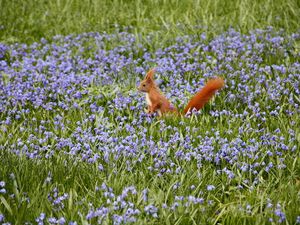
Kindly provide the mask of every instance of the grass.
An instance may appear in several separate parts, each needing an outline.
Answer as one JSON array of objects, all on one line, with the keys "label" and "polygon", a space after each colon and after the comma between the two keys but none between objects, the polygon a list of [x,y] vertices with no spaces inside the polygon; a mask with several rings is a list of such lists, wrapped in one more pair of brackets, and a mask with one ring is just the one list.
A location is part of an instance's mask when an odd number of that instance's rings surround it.
[{"label": "grass", "polygon": [[[297,80],[286,82],[298,75],[299,39],[277,48],[270,40],[257,39],[266,46],[260,53],[244,51],[235,58],[224,55],[241,50],[234,46],[222,53],[212,49],[205,51],[204,47],[214,48],[219,43],[211,42],[232,27],[244,34],[270,26],[286,39],[288,34],[299,32],[300,16],[300,1],[252,0],[223,1],[219,0],[149,0],[145,1],[113,0],[81,0],[36,0],[16,1],[0,0],[0,42],[6,44],[39,42],[38,52],[44,45],[40,40],[45,37],[49,42],[49,52],[36,54],[19,46],[19,56],[9,49],[3,57],[0,46],[0,59],[13,68],[4,74],[4,64],[0,64],[0,111],[0,182],[5,181],[4,187],[0,186],[0,223],[9,222],[13,224],[38,223],[37,218],[46,213],[45,225],[52,218],[65,220],[51,224],[67,224],[75,220],[79,224],[113,224],[112,220],[117,214],[125,217],[129,214],[128,209],[139,209],[136,224],[295,224],[300,223],[300,163],[299,151],[300,133]],[[184,48],[167,51],[164,73],[158,74],[164,93],[172,93],[175,88],[180,96],[171,95],[171,99],[179,105],[191,95],[185,86],[179,86],[173,81],[199,84],[206,73],[221,74],[227,79],[227,86],[202,110],[200,115],[189,118],[178,118],[150,119],[142,115],[144,100],[135,90],[136,82],[143,76],[134,71],[138,66],[144,69],[156,63],[146,58],[148,52],[154,57],[159,48],[165,49],[175,44],[187,48],[185,35],[199,41],[200,47],[194,48],[186,55],[182,65],[174,66],[175,71],[167,70],[177,61]],[[36,108],[31,101],[14,105],[12,93],[14,86],[34,80],[34,87],[21,85],[20,92],[26,95],[34,90],[43,90],[48,83],[35,78],[42,74],[48,79],[56,76],[58,85],[70,84],[65,90],[81,91],[83,97],[76,99],[62,89],[55,99],[55,92],[47,89],[46,102],[64,103],[70,106],[67,110],[54,105],[51,111],[40,106]],[[54,41],[53,36],[94,32],[116,34],[114,38],[96,42],[92,37],[80,42],[64,40]],[[116,55],[113,61],[104,57],[81,70],[80,59],[86,64],[100,55],[99,50],[104,50]],[[206,68],[198,73],[179,70],[184,63],[191,65],[195,61],[197,65],[204,63]],[[70,82],[70,72],[63,72],[65,62],[76,62],[71,65],[79,69]],[[99,73],[92,83],[74,82],[82,76],[89,76],[98,69]],[[89,218],[89,214],[105,207],[113,211],[108,215]],[[130,40],[121,38],[120,31],[129,31],[137,39],[132,46]],[[280,97],[276,102],[268,93],[277,84]],[[217,163],[216,153],[227,144],[228,150]],[[129,65],[119,66],[123,62],[116,59],[133,55]],[[52,62],[41,70],[34,70],[40,63],[39,59]],[[230,163],[232,151],[239,149],[238,160]],[[287,73],[278,71],[271,66],[283,66],[291,70]],[[158,218],[155,213],[144,209],[151,204],[157,208]],[[264,116],[257,115],[253,106],[256,101],[259,107]],[[137,189],[124,196],[124,189],[133,186]],[[102,83],[102,74],[112,81],[109,85]],[[224,110],[231,113],[214,116],[213,111],[220,113]],[[201,52],[195,59],[188,58],[196,52]],[[252,152],[242,153],[247,147],[254,148]],[[255,53],[262,60],[253,62]],[[249,93],[253,94],[251,102],[246,101]],[[117,73],[112,69],[115,65],[121,67]],[[93,111],[94,104],[104,110]],[[284,213],[285,220],[280,221],[280,213]],[[242,164],[249,165],[248,169],[242,170]],[[208,36],[205,40],[200,36],[203,32]],[[278,112],[276,116],[271,116],[271,110]],[[192,203],[190,199],[197,198],[198,203]],[[230,94],[235,95],[236,99],[230,100]],[[289,91],[283,95],[282,87]],[[62,145],[65,141],[74,145]],[[212,190],[208,190],[209,185],[215,186]],[[268,164],[274,165],[266,171]],[[118,52],[124,45],[125,51]],[[23,149],[24,145],[28,146],[28,151]],[[210,157],[205,151],[212,151]],[[235,176],[229,179],[231,171]],[[64,48],[71,50],[65,54]],[[281,79],[280,85],[274,81]],[[129,103],[119,95],[129,99]],[[144,193],[148,189],[147,200]],[[261,71],[253,69],[256,65]],[[176,42],[177,37],[184,39]],[[286,111],[295,113],[290,116]],[[14,67],[14,63],[23,65]],[[246,111],[249,115],[241,116]]]},{"label": "grass", "polygon": [[[138,188],[148,187],[150,191],[149,195],[154,197],[150,200],[157,204],[168,203],[177,194],[187,196],[205,188],[206,184],[215,184],[217,189],[207,196],[208,200],[211,196],[217,204],[203,215],[199,212],[206,207],[194,207],[188,211],[180,205],[176,212],[162,211],[160,215],[160,224],[185,224],[204,223],[215,224],[219,222],[225,224],[240,223],[263,224],[267,223],[267,218],[273,214],[265,209],[265,203],[270,199],[275,202],[286,202],[285,210],[289,213],[288,218],[292,218],[298,214],[299,199],[293,197],[298,195],[299,185],[296,181],[300,178],[297,171],[295,179],[291,179],[294,171],[280,175],[275,171],[265,178],[253,192],[247,192],[233,188],[233,182],[228,182],[225,176],[222,180],[216,175],[214,166],[207,165],[197,173],[197,169],[187,165],[181,165],[185,172],[179,175],[166,177],[161,179],[148,172],[145,165],[139,165],[135,174],[128,174],[124,168],[125,161],[121,160],[116,172],[117,176],[113,175],[114,168],[108,168],[106,176],[95,167],[82,163],[78,163],[72,160],[68,161],[65,157],[55,157],[50,160],[29,160],[25,158],[20,158],[7,152],[2,152],[1,158],[3,162],[1,172],[3,177],[8,177],[13,172],[16,176],[14,186],[6,188],[15,190],[16,200],[7,200],[7,205],[2,201],[1,211],[4,212],[8,221],[14,221],[14,224],[22,224],[26,221],[32,221],[39,216],[40,211],[50,215],[58,217],[62,215],[68,220],[88,222],[76,212],[87,212],[89,206],[86,202],[91,202],[95,205],[101,205],[105,199],[93,189],[104,181],[112,187],[116,193],[121,193],[122,189],[119,185],[126,186],[136,182]],[[71,196],[65,203],[64,213],[53,211],[53,207],[47,200],[49,194],[55,187],[59,187],[60,192],[67,193]],[[184,185],[173,194],[172,188],[180,180]],[[244,208],[246,203],[251,205],[251,213],[245,214],[240,208]],[[201,173],[201,181],[194,191],[188,191],[191,185],[197,183]],[[130,200],[138,205],[142,201],[140,196]],[[52,174],[52,181],[48,185],[46,181],[50,170]],[[139,220],[139,224],[150,224],[145,221]],[[207,215],[214,215],[215,211],[220,213],[208,218]],[[213,196],[223,196],[217,199]],[[296,159],[298,166],[300,160]],[[26,202],[28,197],[31,202]],[[241,175],[241,179],[246,178]],[[92,219],[90,222],[95,223]]]},{"label": "grass", "polygon": [[15,1],[1,0],[0,23],[0,41],[9,42],[22,42],[31,43],[35,41],[39,41],[42,37],[49,39],[53,36],[59,34],[66,35],[72,33],[78,33],[93,31],[104,32],[102,31],[111,32],[115,30],[115,26],[119,26],[123,29],[128,26],[132,33],[144,37],[149,33],[154,32],[159,36],[159,40],[165,38],[166,40],[179,34],[186,34],[195,32],[194,26],[201,27],[202,31],[210,32],[213,35],[228,29],[230,27],[246,32],[250,30],[272,26],[278,29],[283,29],[287,32],[294,32],[298,30],[300,22],[299,16],[300,12],[300,5],[299,1],[291,0],[286,1],[280,0],[244,0],[226,1],[218,0],[214,1],[210,0],[172,0],[168,1],[164,0],[148,0],[144,1],[140,0],[135,1],[123,0],[107,0],[95,1],[65,0],[41,1],[37,0]]},{"label": "grass", "polygon": [[[179,205],[177,210],[161,209],[159,221],[154,222],[148,219],[139,220],[138,224],[215,224],[219,223],[226,224],[268,224],[268,218],[272,217],[273,211],[266,208],[266,203],[270,199],[274,202],[283,203],[288,221],[293,224],[290,219],[299,214],[299,197],[300,183],[299,158],[293,158],[288,155],[284,156],[286,165],[289,169],[284,172],[276,169],[272,170],[268,173],[261,171],[256,178],[250,173],[239,174],[239,170],[235,170],[235,165],[229,166],[237,175],[233,180],[228,180],[226,176],[217,174],[217,170],[226,166],[226,162],[216,165],[207,162],[199,169],[194,161],[190,162],[178,161],[174,151],[176,147],[169,150],[168,158],[182,169],[182,173],[166,175],[159,177],[156,172],[147,169],[153,165],[155,158],[150,156],[147,160],[142,163],[132,164],[129,172],[126,165],[128,157],[120,157],[118,161],[106,162],[101,160],[94,164],[82,162],[80,158],[69,157],[58,152],[48,159],[30,159],[24,156],[18,156],[6,150],[0,151],[1,164],[0,173],[0,180],[5,180],[7,184],[6,189],[17,197],[0,199],[1,205],[0,210],[6,217],[6,221],[13,221],[13,224],[22,224],[27,221],[34,221],[42,211],[47,215],[59,218],[63,216],[67,221],[76,221],[83,224],[96,224],[97,220],[88,220],[77,212],[87,213],[91,204],[101,206],[106,199],[101,192],[94,190],[104,182],[113,188],[115,194],[121,194],[124,187],[135,184],[136,189],[140,191],[147,187],[152,201],[157,205],[172,203],[175,196],[182,196],[197,195],[209,184],[215,185],[216,189],[203,195],[205,201],[210,199],[217,202],[210,207],[206,202],[203,206],[195,206],[187,210],[183,205]],[[211,116],[204,114],[191,120],[185,119],[186,125],[182,126],[177,125],[182,119],[166,119],[166,125],[179,128],[181,134],[185,137],[185,128],[195,128],[199,126],[207,128],[194,135],[204,136],[212,127],[220,132],[222,136],[231,139],[226,130],[232,129],[234,134],[238,134],[238,127],[246,122],[239,119],[226,123],[230,118],[223,117],[212,120]],[[167,130],[162,130],[158,121],[150,125],[144,124],[150,135],[156,140],[168,141],[174,133]],[[64,210],[56,210],[49,200],[49,194],[55,188],[59,188],[59,193],[67,193],[69,197],[64,203]],[[77,121],[83,121],[88,110],[84,109],[81,113],[68,112],[63,115],[67,119],[72,118],[69,129],[75,128]],[[10,140],[11,144],[17,143],[19,138],[25,141],[28,139],[27,135],[33,132],[34,128],[40,126],[37,124],[32,127],[28,126],[25,133],[17,131],[13,134],[14,139]],[[117,130],[120,126],[119,122],[115,120],[118,114],[114,114],[109,117],[110,130]],[[129,196],[129,200],[138,206],[142,204],[142,195]],[[126,137],[130,134],[122,129],[117,132],[116,136]],[[54,117],[40,111],[38,115],[43,115],[45,120],[52,120]],[[248,137],[257,138],[256,133],[249,133],[243,137],[247,143]],[[98,170],[98,163],[102,163],[105,167],[104,173]],[[63,138],[71,137],[68,132],[58,134]],[[247,204],[251,205],[251,212],[245,213]],[[279,116],[278,121],[287,121],[286,117]],[[276,127],[284,128],[285,125],[275,122]],[[182,183],[176,190],[172,189],[178,182]],[[88,123],[85,128],[94,127],[94,123]],[[257,178],[261,181],[254,187],[253,183]],[[110,220],[106,217],[105,224],[111,224]],[[196,188],[191,191],[190,187],[196,183]],[[222,108],[221,99],[216,102]],[[241,184],[244,188],[238,189],[237,184]],[[97,144],[92,149],[97,153]],[[130,112],[127,116],[134,118]],[[18,127],[17,123],[11,127]],[[269,149],[260,149],[261,152]],[[55,131],[50,127],[46,129]],[[205,210],[205,215],[200,211]],[[270,123],[267,127],[273,127]],[[245,183],[246,179],[250,183]],[[131,118],[128,123],[132,122]]]}]

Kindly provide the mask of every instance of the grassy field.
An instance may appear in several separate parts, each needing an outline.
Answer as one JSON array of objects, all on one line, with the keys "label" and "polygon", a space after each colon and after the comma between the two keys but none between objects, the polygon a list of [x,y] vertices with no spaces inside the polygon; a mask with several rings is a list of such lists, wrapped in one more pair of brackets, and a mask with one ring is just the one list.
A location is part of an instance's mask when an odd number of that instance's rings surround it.
[{"label": "grassy field", "polygon": [[[300,224],[300,160],[299,156],[300,126],[300,82],[300,41],[299,24],[300,6],[298,1],[118,1],[32,1],[0,1],[0,161],[0,224],[245,224]],[[186,117],[168,117],[161,119],[144,113],[146,105],[144,94],[138,93],[136,87],[147,71],[154,66],[158,67],[155,78],[161,89],[176,107],[182,110],[192,95],[203,86],[208,78],[221,75],[227,84],[202,111]]]},{"label": "grassy field", "polygon": [[159,36],[159,40],[189,33],[195,33],[195,26],[201,27],[201,30],[213,34],[222,32],[232,27],[243,32],[259,28],[264,28],[268,26],[272,26],[278,29],[284,28],[286,32],[294,32],[299,30],[300,18],[300,5],[299,1],[293,0],[284,1],[280,0],[237,0],[233,1],[213,0],[187,0],[183,1],[179,0],[148,0],[144,1],[140,0],[133,1],[127,0],[88,0],[55,0],[51,1],[41,0],[32,0],[18,1],[0,0],[1,9],[0,14],[0,41],[9,42],[28,42],[39,41],[41,37],[49,39],[58,34],[67,35],[71,33],[80,33],[93,31],[106,32],[114,31],[116,25],[122,27],[129,27],[132,33],[141,34],[144,38],[149,32],[154,32]]}]

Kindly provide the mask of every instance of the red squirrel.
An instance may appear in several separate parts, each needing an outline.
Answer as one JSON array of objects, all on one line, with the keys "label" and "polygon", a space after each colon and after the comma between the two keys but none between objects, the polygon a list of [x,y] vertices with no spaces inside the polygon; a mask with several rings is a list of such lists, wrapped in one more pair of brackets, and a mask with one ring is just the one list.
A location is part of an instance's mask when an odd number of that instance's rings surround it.
[{"label": "red squirrel", "polygon": [[224,80],[219,77],[208,80],[205,86],[195,95],[191,99],[187,105],[184,109],[183,113],[179,113],[177,110],[160,91],[153,78],[154,73],[156,68],[152,68],[147,74],[143,81],[142,80],[138,89],[138,90],[146,93],[146,100],[148,107],[147,113],[152,114],[155,112],[158,112],[158,115],[161,116],[167,113],[174,113],[186,115],[190,111],[195,110],[193,109],[199,110],[210,100],[217,90],[221,89],[224,85]]}]

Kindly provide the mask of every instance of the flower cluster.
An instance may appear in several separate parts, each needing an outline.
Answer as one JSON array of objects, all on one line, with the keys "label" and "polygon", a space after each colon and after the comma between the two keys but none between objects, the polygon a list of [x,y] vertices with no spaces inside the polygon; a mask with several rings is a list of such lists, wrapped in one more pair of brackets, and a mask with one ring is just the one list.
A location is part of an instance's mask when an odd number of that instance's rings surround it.
[{"label": "flower cluster", "polygon": [[[152,50],[147,44],[155,41],[151,35],[142,43],[134,34],[123,32],[110,34],[102,33],[85,33],[80,35],[56,36],[50,41],[45,40],[29,45],[24,44],[0,45],[0,128],[4,142],[0,144],[0,151],[4,150],[26,159],[49,162],[58,156],[96,168],[102,179],[106,179],[101,187],[96,187],[96,201],[82,199],[84,207],[77,212],[82,220],[100,224],[109,221],[118,224],[160,219],[166,210],[176,214],[182,210],[187,213],[200,206],[203,212],[213,210],[216,204],[213,194],[224,199],[223,191],[229,185],[226,195],[233,190],[240,192],[252,192],[264,181],[286,171],[290,161],[297,156],[299,116],[300,73],[299,52],[294,44],[300,39],[300,34],[288,35],[281,31],[275,32],[270,28],[266,30],[256,30],[243,34],[232,29],[211,39],[204,33],[179,37]],[[201,111],[186,118],[169,118],[159,120],[144,113],[145,97],[134,88],[151,66],[157,66],[156,80],[162,90],[175,106],[182,109],[192,95],[202,87],[208,78],[216,76],[224,77],[226,85],[213,101]],[[47,195],[53,214],[39,212],[36,223],[65,224],[69,222],[63,215],[70,196],[55,189]],[[274,218],[279,224],[287,219],[283,205],[278,205],[274,210]],[[6,180],[0,176],[0,195],[7,193]],[[134,175],[138,174],[149,180],[149,184],[139,183]],[[244,214],[251,214],[254,208],[249,203]],[[111,180],[129,176],[122,184]],[[50,185],[54,180],[50,172],[46,183]],[[163,190],[160,195],[151,188]],[[186,184],[185,175],[192,177]],[[210,168],[213,172],[206,174],[206,168]],[[7,218],[0,214],[0,222]],[[218,184],[216,180],[221,181],[224,186]]]},{"label": "flower cluster", "polygon": [[0,181],[0,193],[4,194],[5,192],[6,194],[5,183],[4,181]]},{"label": "flower cluster", "polygon": [[51,203],[54,209],[57,210],[62,210],[65,206],[64,202],[68,199],[68,194],[66,193],[64,193],[60,195],[59,192],[58,188],[54,188],[52,192],[48,194],[48,199]]}]

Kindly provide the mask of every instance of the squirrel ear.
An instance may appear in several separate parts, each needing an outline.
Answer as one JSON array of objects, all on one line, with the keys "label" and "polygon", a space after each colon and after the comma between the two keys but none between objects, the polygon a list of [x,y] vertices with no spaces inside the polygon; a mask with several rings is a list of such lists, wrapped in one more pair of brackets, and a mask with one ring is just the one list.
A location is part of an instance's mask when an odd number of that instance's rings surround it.
[{"label": "squirrel ear", "polygon": [[146,75],[146,79],[153,79],[154,71],[155,73],[156,68],[152,68],[152,69],[148,71]]}]

